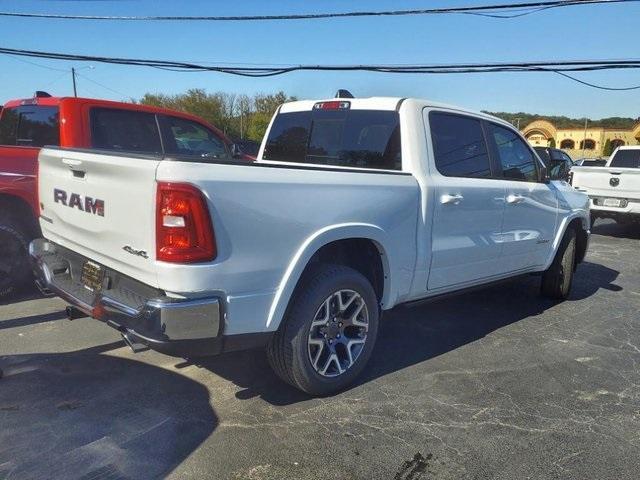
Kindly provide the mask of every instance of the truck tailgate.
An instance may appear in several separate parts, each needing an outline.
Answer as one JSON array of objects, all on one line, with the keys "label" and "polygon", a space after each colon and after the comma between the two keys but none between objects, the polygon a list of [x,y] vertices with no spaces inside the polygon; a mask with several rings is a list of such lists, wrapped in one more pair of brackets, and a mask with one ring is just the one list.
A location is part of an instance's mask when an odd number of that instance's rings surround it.
[{"label": "truck tailgate", "polygon": [[157,283],[155,263],[155,222],[156,170],[161,159],[148,156],[101,154],[57,149],[43,149],[39,156],[39,196],[41,207],[41,227],[45,238],[75,251],[97,262],[155,287]]},{"label": "truck tailgate", "polygon": [[577,188],[582,190],[586,190],[590,196],[605,196],[631,198],[640,198],[640,169],[630,168],[594,167],[573,167],[571,171],[573,175],[572,185]]}]

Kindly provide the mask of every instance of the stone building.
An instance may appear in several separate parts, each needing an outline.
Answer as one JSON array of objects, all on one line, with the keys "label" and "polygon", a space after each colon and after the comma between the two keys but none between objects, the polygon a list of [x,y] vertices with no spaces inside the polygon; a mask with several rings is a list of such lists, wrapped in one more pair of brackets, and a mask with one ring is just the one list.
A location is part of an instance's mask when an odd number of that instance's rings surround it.
[{"label": "stone building", "polygon": [[619,146],[630,145],[640,145],[640,122],[631,129],[615,129],[599,127],[590,128],[587,124],[587,129],[581,128],[556,128],[551,122],[544,120],[537,120],[527,125],[522,132],[532,146],[553,146],[563,149],[574,159],[586,157],[591,158],[603,156],[603,150],[608,139],[614,149]]}]

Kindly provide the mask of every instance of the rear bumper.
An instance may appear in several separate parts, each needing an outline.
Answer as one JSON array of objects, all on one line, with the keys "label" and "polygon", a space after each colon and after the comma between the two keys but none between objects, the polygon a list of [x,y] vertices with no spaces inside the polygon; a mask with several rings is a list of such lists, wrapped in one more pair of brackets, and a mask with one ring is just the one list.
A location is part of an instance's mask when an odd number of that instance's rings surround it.
[{"label": "rear bumper", "polygon": [[[590,205],[591,213],[598,217],[605,218],[620,218],[625,217],[637,219],[640,217],[640,200],[623,197],[618,197],[614,195],[606,196],[600,196],[590,195]],[[620,200],[623,204],[619,207],[603,206],[604,200],[609,198]]]},{"label": "rear bumper", "polygon": [[130,341],[143,344],[154,350],[171,355],[188,357],[219,354],[225,351],[243,349],[266,344],[269,336],[259,335],[236,335],[224,337],[223,333],[224,317],[222,300],[217,297],[190,299],[177,299],[166,296],[163,292],[103,266],[105,272],[102,288],[98,291],[90,291],[80,282],[83,265],[89,259],[70,250],[43,239],[35,239],[30,246],[30,255],[33,261],[35,272],[41,284],[87,315],[104,322],[121,332]]}]

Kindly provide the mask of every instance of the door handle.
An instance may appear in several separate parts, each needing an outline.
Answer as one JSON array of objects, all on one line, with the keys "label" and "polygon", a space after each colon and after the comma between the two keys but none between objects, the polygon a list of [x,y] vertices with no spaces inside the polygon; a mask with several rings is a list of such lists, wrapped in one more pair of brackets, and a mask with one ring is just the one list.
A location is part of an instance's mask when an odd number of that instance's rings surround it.
[{"label": "door handle", "polygon": [[82,160],[78,160],[64,158],[62,159],[62,163],[63,163],[71,168],[78,167],[83,164]]},{"label": "door handle", "polygon": [[462,195],[458,194],[443,194],[440,198],[441,205],[442,204],[451,204],[456,205],[460,203],[464,198]]},{"label": "door handle", "polygon": [[507,203],[514,204],[520,203],[524,201],[525,197],[521,195],[515,194],[509,194],[506,198]]}]

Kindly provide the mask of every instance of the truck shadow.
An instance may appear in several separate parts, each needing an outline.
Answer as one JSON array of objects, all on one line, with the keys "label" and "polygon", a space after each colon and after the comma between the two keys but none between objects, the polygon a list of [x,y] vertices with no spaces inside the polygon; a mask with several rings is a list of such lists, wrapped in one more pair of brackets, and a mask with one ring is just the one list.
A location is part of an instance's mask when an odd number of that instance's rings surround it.
[{"label": "truck shadow", "polygon": [[[399,307],[385,314],[381,323],[377,343],[369,364],[356,385],[361,385],[386,375],[433,358],[475,341],[501,328],[538,314],[552,307],[557,303],[539,296],[539,278],[531,276],[488,288],[412,307]],[[285,405],[309,399],[305,395],[280,381],[270,369],[263,351],[251,351],[230,354],[199,360],[198,364],[244,388],[236,396],[241,399],[259,397],[274,405]],[[602,288],[614,291],[622,290],[613,283],[620,272],[595,263],[585,262],[579,266],[580,275],[576,276],[573,291],[569,301],[581,300],[591,296]]]},{"label": "truck shadow", "polygon": [[600,235],[618,238],[631,239],[640,240],[640,224],[633,224],[633,223],[624,225],[618,224],[612,221],[601,220],[597,220],[596,224],[592,228],[592,233],[596,235]]},{"label": "truck shadow", "polygon": [[4,378],[0,379],[0,479],[88,479],[163,478],[193,452],[217,427],[218,419],[210,404],[209,393],[205,387],[177,372],[124,358],[99,354],[122,346],[121,341],[83,350],[59,354],[34,354],[0,357],[0,366],[4,371]]},{"label": "truck shadow", "polygon": [[35,284],[30,284],[30,285],[23,287],[16,291],[9,294],[5,297],[0,297],[0,306],[6,305],[19,302],[33,300],[41,298],[45,298],[45,296],[36,288]]}]

